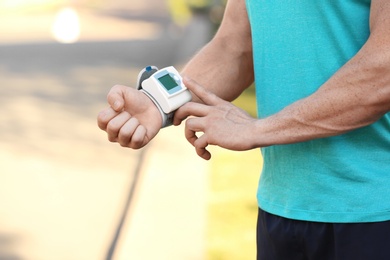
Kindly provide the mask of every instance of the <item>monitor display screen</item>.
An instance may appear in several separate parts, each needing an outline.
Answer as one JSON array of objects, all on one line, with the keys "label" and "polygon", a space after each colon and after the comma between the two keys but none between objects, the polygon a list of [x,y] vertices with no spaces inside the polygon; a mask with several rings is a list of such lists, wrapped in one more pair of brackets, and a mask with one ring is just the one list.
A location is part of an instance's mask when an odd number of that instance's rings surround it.
[{"label": "monitor display screen", "polygon": [[169,91],[178,86],[178,85],[174,79],[168,74],[167,74],[163,76],[159,78],[158,77],[159,82],[163,85],[166,90]]}]

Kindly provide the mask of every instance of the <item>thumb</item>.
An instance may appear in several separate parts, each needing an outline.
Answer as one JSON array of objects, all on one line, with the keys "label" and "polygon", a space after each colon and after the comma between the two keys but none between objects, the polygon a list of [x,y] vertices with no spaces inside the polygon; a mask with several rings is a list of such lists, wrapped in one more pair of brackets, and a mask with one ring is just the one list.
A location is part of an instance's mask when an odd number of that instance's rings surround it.
[{"label": "thumb", "polygon": [[114,110],[118,112],[122,111],[124,107],[125,101],[124,99],[127,87],[121,85],[117,85],[113,87],[112,87],[107,96],[107,100],[109,104]]}]

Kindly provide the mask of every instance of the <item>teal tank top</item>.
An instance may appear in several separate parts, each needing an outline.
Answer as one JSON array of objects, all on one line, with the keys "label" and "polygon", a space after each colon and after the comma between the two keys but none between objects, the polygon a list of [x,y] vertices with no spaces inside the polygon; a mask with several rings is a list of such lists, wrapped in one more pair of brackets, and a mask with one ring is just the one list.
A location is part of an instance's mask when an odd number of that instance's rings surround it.
[{"label": "teal tank top", "polygon": [[[390,114],[388,113],[375,123],[340,136],[325,138],[289,145],[276,145],[262,149],[264,164],[259,183],[257,196],[259,207],[270,213],[293,219],[323,222],[343,223],[356,222],[372,222],[390,220]],[[252,32],[256,90],[259,117],[263,118],[276,113],[292,103],[313,93],[342,66],[355,55],[367,40],[369,35],[369,24],[370,0],[272,0],[246,0]]]}]

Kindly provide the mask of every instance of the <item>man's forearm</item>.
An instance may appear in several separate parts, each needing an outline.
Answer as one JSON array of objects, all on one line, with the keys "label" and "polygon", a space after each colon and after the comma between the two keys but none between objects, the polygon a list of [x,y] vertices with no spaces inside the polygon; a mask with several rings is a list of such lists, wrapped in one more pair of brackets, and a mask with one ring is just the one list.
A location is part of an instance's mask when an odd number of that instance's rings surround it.
[{"label": "man's forearm", "polygon": [[256,124],[257,132],[262,132],[263,135],[256,146],[266,146],[276,144],[282,144],[299,142],[324,137],[338,135],[374,123],[390,110],[390,58],[385,58],[390,56],[383,53],[382,48],[373,47],[368,43],[354,58],[343,67],[316,92],[312,95],[293,104],[278,113],[263,120],[259,120]]},{"label": "man's forearm", "polygon": [[280,112],[263,120],[259,120],[254,128],[254,132],[259,132],[264,134],[263,138],[254,141],[259,146],[300,142],[323,137],[338,135],[374,123],[390,110],[390,21],[389,17],[390,9],[390,2],[386,0],[374,0],[371,5],[370,26],[371,33],[369,39],[359,52],[332,77],[312,95],[289,106]]}]

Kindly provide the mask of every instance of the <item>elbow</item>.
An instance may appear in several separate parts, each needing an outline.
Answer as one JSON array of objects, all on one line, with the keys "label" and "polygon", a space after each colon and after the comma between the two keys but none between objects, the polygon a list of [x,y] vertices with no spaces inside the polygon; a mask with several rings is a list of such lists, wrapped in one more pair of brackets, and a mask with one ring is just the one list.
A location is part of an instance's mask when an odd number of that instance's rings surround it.
[{"label": "elbow", "polygon": [[366,123],[370,124],[374,123],[384,116],[384,115],[390,111],[390,88],[386,88],[388,89],[378,90],[376,94],[372,95],[372,97],[368,99],[371,100],[367,103],[369,104],[366,106],[367,115],[369,115],[368,119],[367,117],[368,122]]},{"label": "elbow", "polygon": [[373,114],[373,119],[377,120],[385,114],[390,111],[390,58],[386,62],[382,62],[379,64],[375,64],[371,67],[372,75],[371,82],[367,82],[366,86],[370,89],[366,98],[366,107],[370,112],[369,114]]},{"label": "elbow", "polygon": [[357,64],[361,69],[354,72],[360,72],[353,76],[360,81],[360,88],[359,99],[361,102],[361,108],[363,108],[366,115],[368,115],[368,123],[373,123],[381,118],[385,114],[390,111],[390,48],[372,48],[368,55],[360,56],[360,62]]},{"label": "elbow", "polygon": [[378,119],[385,114],[390,111],[390,38],[386,37],[379,31],[372,31],[371,35],[366,43],[356,56],[355,68],[353,77],[362,83],[360,85],[363,96],[359,95],[363,106],[374,116],[372,117]]}]

